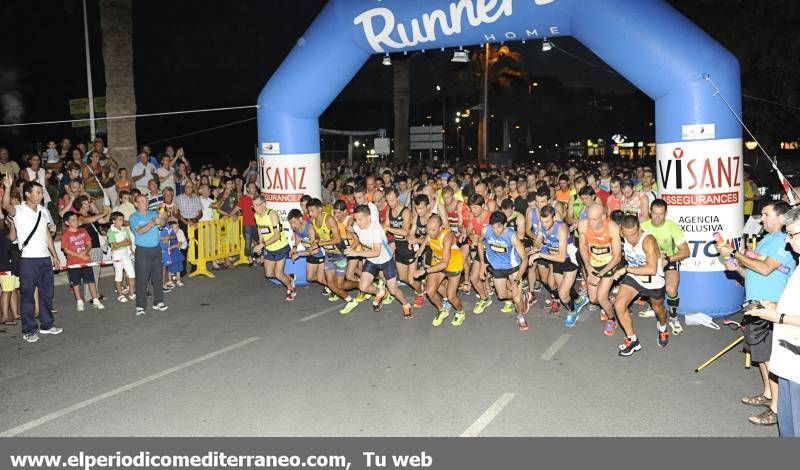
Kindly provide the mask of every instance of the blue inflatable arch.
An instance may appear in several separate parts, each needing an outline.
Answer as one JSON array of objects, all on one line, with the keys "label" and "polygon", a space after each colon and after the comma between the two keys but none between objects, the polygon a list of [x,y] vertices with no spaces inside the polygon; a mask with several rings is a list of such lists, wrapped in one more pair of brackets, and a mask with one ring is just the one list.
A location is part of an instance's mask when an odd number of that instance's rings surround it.
[{"label": "blue inflatable arch", "polygon": [[740,239],[742,223],[742,142],[739,124],[703,77],[711,77],[738,114],[742,108],[737,58],[662,0],[331,0],[312,24],[258,96],[258,126],[262,188],[272,207],[284,214],[304,193],[320,196],[319,116],[373,54],[454,47],[572,35],[655,101],[658,163],[657,174],[659,192],[670,204],[668,216],[684,228],[693,256],[682,266],[681,313],[704,312],[717,317],[737,311],[743,298],[740,286],[724,274],[713,243],[713,232],[722,232],[727,239]]}]

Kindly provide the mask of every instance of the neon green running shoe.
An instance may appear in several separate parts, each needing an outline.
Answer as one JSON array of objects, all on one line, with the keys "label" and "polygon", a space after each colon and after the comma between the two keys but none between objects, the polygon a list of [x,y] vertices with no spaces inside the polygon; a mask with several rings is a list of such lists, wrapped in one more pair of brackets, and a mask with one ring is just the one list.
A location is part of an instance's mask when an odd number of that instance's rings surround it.
[{"label": "neon green running shoe", "polygon": [[486,298],[488,299],[480,299],[476,304],[473,310],[473,313],[478,315],[482,314],[487,307],[492,304],[492,302],[491,298]]},{"label": "neon green running shoe", "polygon": [[344,308],[339,311],[340,314],[345,315],[350,313],[353,309],[359,305],[359,302],[355,300],[352,300],[346,304]]},{"label": "neon green running shoe", "polygon": [[465,312],[462,310],[456,312],[451,322],[451,325],[457,327],[462,325],[463,324],[466,317]]},{"label": "neon green running shoe", "polygon": [[507,301],[504,301],[504,305],[501,310],[502,313],[512,313],[514,310],[514,305],[513,301],[509,300],[505,300]]},{"label": "neon green running shoe", "polygon": [[391,304],[394,300],[395,299],[392,295],[387,293],[382,303],[385,305],[387,305]]},{"label": "neon green running shoe", "polygon": [[328,301],[331,302],[336,302],[340,299],[339,298],[336,294],[332,294],[328,297]]},{"label": "neon green running shoe", "polygon": [[432,326],[436,327],[440,326],[449,315],[449,311],[443,309],[438,311],[432,322]]},{"label": "neon green running shoe", "polygon": [[362,292],[359,292],[357,296],[355,297],[355,301],[360,303],[369,298],[367,295]]}]

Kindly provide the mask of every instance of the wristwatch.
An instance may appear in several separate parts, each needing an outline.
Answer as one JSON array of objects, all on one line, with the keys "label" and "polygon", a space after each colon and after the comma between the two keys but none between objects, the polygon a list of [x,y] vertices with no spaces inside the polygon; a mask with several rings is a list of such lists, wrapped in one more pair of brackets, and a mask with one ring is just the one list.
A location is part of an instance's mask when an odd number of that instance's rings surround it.
[{"label": "wristwatch", "polygon": [[786,314],[784,313],[780,315],[778,323],[780,324],[783,324],[784,322],[784,318]]}]

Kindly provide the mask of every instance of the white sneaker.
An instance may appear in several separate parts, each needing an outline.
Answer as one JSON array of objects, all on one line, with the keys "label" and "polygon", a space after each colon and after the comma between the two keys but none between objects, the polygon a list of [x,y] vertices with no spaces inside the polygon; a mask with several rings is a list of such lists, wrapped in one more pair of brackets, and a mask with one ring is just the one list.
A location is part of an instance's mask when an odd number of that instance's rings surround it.
[{"label": "white sneaker", "polygon": [[146,310],[144,308],[140,307],[136,307],[136,316],[142,316],[146,314]]},{"label": "white sneaker", "polygon": [[135,294],[128,295],[128,298],[133,301],[134,300],[136,300],[136,294],[134,293]]},{"label": "white sneaker", "polygon": [[655,312],[651,309],[646,309],[639,312],[638,315],[641,318],[648,318],[655,317]]},{"label": "white sneaker", "polygon": [[23,337],[23,340],[29,343],[33,343],[38,342],[39,338],[38,334],[34,332],[34,333],[23,334],[22,339]]},{"label": "white sneaker", "polygon": [[63,328],[57,327],[53,325],[48,329],[40,329],[39,332],[41,334],[46,334],[55,335],[59,334],[63,332]]},{"label": "white sneaker", "polygon": [[76,303],[76,310],[79,312],[81,312],[85,310],[85,305],[83,300],[79,299],[78,299]]},{"label": "white sneaker", "polygon": [[101,310],[102,310],[105,308],[103,304],[101,303],[99,299],[93,299],[90,301],[90,305],[96,309]]},{"label": "white sneaker", "polygon": [[168,307],[164,302],[161,302],[153,306],[154,309],[160,311],[165,311],[169,308]]}]

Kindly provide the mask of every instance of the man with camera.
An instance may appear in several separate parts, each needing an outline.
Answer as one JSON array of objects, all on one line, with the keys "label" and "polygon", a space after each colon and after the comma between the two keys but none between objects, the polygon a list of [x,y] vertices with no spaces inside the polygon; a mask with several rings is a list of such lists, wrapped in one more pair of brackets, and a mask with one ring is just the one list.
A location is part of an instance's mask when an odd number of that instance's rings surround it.
[{"label": "man with camera", "polygon": [[[723,257],[735,259],[739,267],[735,267],[730,263],[726,263],[726,269],[737,269],[744,279],[746,301],[764,301],[776,303],[780,300],[789,278],[797,265],[790,251],[786,249],[786,237],[782,230],[784,225],[784,216],[790,209],[789,204],[783,201],[777,201],[763,207],[761,214],[761,222],[767,233],[757,245],[754,253],[737,250],[724,245],[718,245],[718,250]],[[753,424],[769,426],[777,423],[777,404],[778,386],[775,380],[770,379],[769,364],[772,348],[772,324],[763,320],[745,321],[745,347],[750,350],[752,362],[758,362],[764,387],[762,394],[744,397],[741,402],[753,406],[768,406],[767,410],[748,419]]]}]

